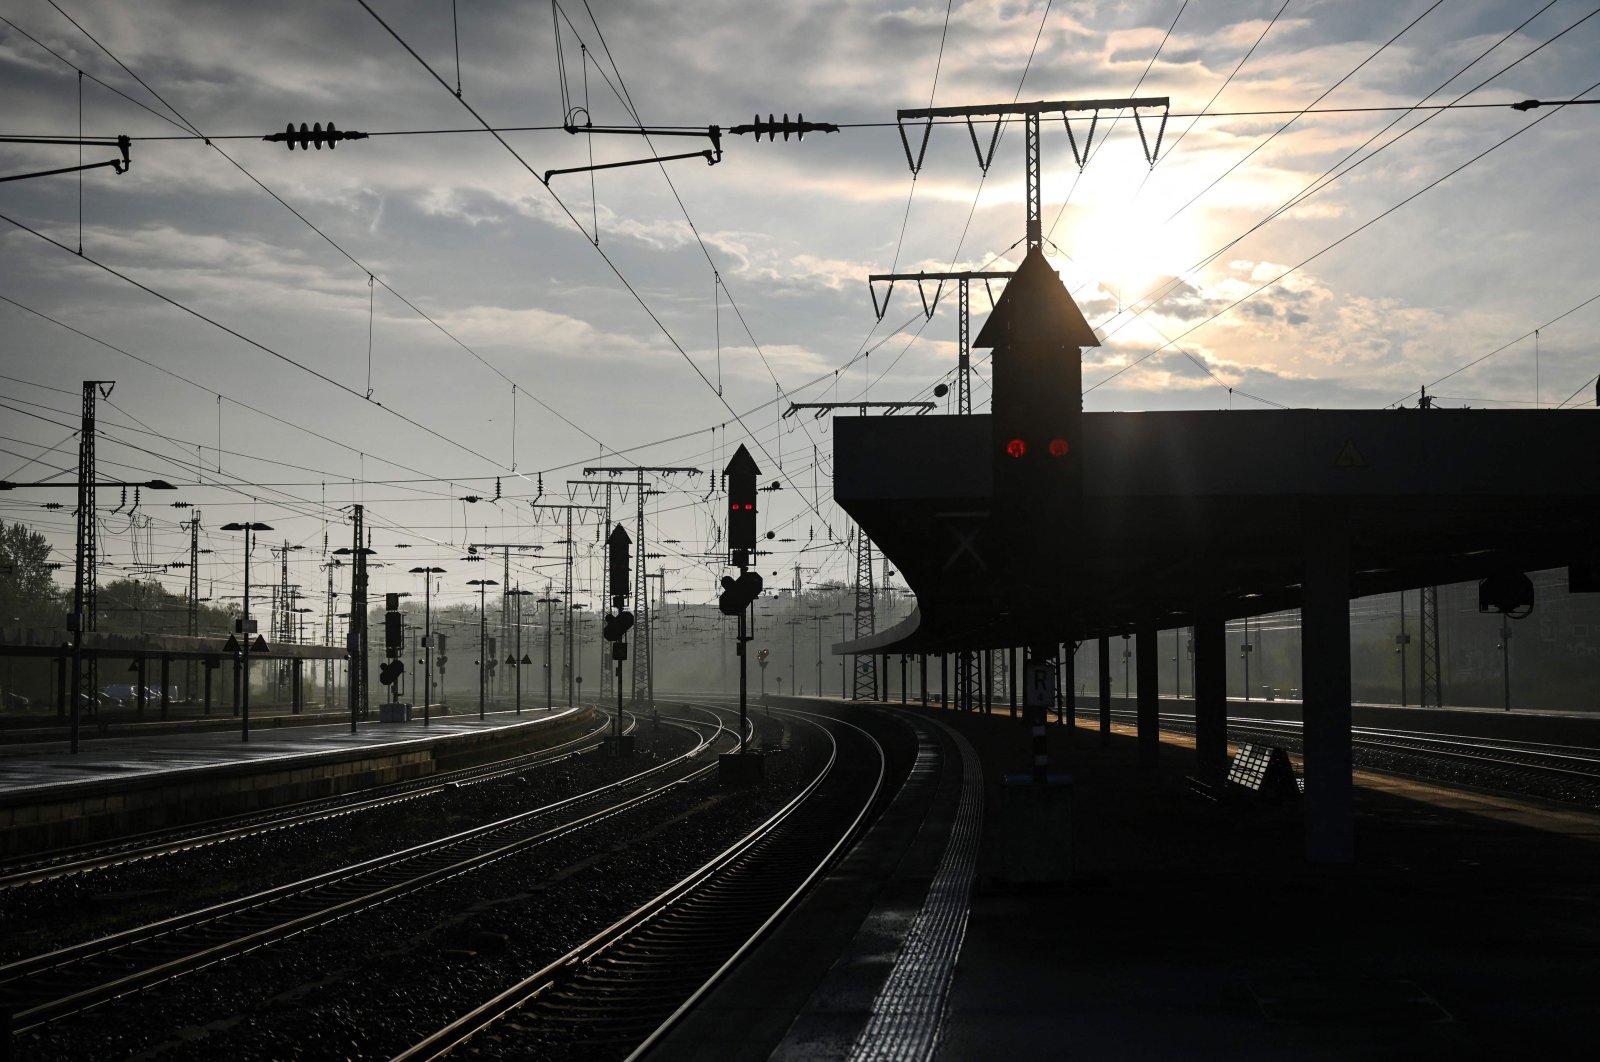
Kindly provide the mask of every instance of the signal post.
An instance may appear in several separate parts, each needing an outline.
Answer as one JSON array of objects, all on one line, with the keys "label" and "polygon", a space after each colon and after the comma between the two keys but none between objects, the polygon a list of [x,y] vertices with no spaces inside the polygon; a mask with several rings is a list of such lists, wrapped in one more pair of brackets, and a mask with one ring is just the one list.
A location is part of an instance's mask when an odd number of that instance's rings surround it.
[{"label": "signal post", "polygon": [[612,658],[615,663],[617,706],[612,735],[602,742],[612,757],[631,757],[634,752],[634,737],[622,734],[623,695],[622,666],[627,657],[626,633],[634,626],[634,614],[623,608],[630,591],[629,582],[631,538],[621,524],[616,524],[607,539],[609,566],[608,589],[615,612],[605,614],[602,630],[603,638],[612,643]]},{"label": "signal post", "polygon": [[752,638],[747,620],[750,609],[764,587],[760,573],[749,570],[756,547],[757,481],[760,471],[745,445],[740,445],[725,469],[729,502],[728,539],[731,564],[740,570],[739,577],[723,576],[723,590],[719,597],[719,609],[724,614],[738,616],[736,654],[739,659],[739,679],[740,739],[738,752],[723,754],[719,761],[719,778],[725,784],[742,784],[759,781],[764,774],[761,754],[747,752],[748,719],[747,708],[747,644]]}]

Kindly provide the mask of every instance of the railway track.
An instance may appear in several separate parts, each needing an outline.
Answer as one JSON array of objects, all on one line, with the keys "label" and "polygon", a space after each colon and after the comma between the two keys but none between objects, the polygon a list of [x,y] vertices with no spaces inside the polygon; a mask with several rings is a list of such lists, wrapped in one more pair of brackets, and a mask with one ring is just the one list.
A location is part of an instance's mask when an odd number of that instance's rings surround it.
[{"label": "railway track", "polygon": [[0,966],[0,1007],[11,1014],[13,1032],[22,1033],[360,912],[441,881],[465,874],[634,808],[715,769],[714,751],[735,747],[738,736],[721,722],[663,717],[663,724],[694,730],[698,740],[686,754],[586,792],[490,823],[333,871],[81,944]]},{"label": "railway track", "polygon": [[801,792],[765,822],[679,882],[543,968],[396,1056],[395,1062],[417,1062],[441,1058],[621,1058],[635,1053],[662,1032],[737,961],[856,837],[883,792],[886,760],[883,748],[871,735],[851,724],[805,713],[783,712],[825,732],[832,747],[824,766]]},{"label": "railway track", "polygon": [[559,745],[473,767],[351,793],[144,834],[0,864],[0,895],[9,889],[223,843],[432,796],[454,788],[496,780],[534,767],[547,766],[598,747],[612,723],[597,717],[595,729]]},{"label": "railway track", "polygon": [[[1357,767],[1427,780],[1441,780],[1510,795],[1530,796],[1584,804],[1600,803],[1600,756],[1593,749],[1540,743],[1482,739],[1398,729],[1352,727],[1352,744]],[[1230,717],[1227,726],[1230,741],[1267,741],[1282,744],[1293,754],[1300,754],[1302,726],[1294,721]],[[1195,721],[1188,716],[1163,712],[1159,718],[1162,729],[1193,734]],[[1132,721],[1134,711],[1113,709],[1112,716]],[[1094,718],[1093,711],[1079,710],[1079,718]]]}]

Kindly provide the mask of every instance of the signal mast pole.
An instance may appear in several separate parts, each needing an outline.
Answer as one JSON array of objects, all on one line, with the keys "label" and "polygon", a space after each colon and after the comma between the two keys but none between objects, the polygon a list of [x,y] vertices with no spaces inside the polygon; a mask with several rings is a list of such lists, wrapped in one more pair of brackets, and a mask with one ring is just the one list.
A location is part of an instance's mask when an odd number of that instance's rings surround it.
[{"label": "signal mast pole", "polygon": [[723,591],[719,598],[719,609],[723,614],[738,616],[736,654],[739,658],[740,743],[736,763],[738,781],[749,781],[752,775],[759,777],[760,763],[745,759],[748,727],[747,706],[747,644],[752,638],[747,626],[747,615],[763,586],[760,573],[748,571],[756,549],[757,485],[759,470],[747,448],[741,444],[724,469],[730,506],[728,522],[729,562],[740,570],[738,579],[725,575],[722,580]]},{"label": "signal mast pole", "polygon": [[[614,477],[627,474],[635,476],[634,486],[637,493],[637,517],[634,544],[636,550],[633,583],[641,588],[646,585],[645,514],[646,474],[668,475],[680,473],[697,476],[703,470],[693,467],[641,466],[622,466],[588,466],[581,471],[585,477],[602,473]],[[650,646],[649,631],[652,620],[647,597],[642,590],[636,602],[636,613],[641,634],[635,640],[633,672],[633,700],[636,705],[650,698]]]}]

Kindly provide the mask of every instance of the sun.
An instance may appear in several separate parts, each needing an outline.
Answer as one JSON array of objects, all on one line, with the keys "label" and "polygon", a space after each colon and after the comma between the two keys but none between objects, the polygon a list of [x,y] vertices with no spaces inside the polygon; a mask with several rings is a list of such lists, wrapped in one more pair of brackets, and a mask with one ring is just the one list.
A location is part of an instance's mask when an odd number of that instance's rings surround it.
[{"label": "sun", "polygon": [[[1070,243],[1063,246],[1086,279],[1093,280],[1123,307],[1136,304],[1150,294],[1164,278],[1180,275],[1204,255],[1196,225],[1184,213],[1167,221],[1168,212],[1151,199],[1124,195],[1120,203],[1105,203],[1083,216],[1069,236]],[[1135,174],[1126,186],[1130,191],[1139,185]]]}]

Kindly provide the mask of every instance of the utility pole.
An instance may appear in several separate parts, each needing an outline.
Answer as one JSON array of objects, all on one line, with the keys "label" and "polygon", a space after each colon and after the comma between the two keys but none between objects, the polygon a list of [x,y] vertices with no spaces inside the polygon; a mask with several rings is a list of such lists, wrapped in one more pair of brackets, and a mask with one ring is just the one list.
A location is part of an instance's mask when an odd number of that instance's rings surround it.
[{"label": "utility pole", "polygon": [[1420,615],[1422,633],[1421,673],[1419,697],[1419,704],[1423,707],[1443,707],[1443,694],[1439,626],[1438,586],[1422,587]]},{"label": "utility pole", "polygon": [[[991,305],[996,301],[989,285],[990,280],[1009,280],[1014,274],[1009,271],[955,271],[875,274],[868,275],[869,288],[877,318],[881,322],[887,310],[895,281],[916,281],[926,318],[930,319],[937,306],[944,281],[953,280],[957,283],[958,301],[958,342],[957,411],[959,415],[971,415],[970,364],[970,310],[969,287],[971,280],[982,280],[989,292]],[[881,305],[877,299],[873,284],[886,281],[888,287]],[[936,286],[931,300],[925,295],[925,282],[934,282]]]},{"label": "utility pole", "polygon": [[114,381],[83,381],[76,521],[75,572],[72,613],[68,618],[68,626],[73,635],[73,666],[70,722],[70,752],[79,752],[81,699],[86,689],[91,699],[97,695],[97,660],[83,653],[84,633],[96,630],[97,590],[95,493],[96,479],[95,437],[96,397],[108,397],[114,386]]},{"label": "utility pole", "polygon": [[[856,545],[856,567],[854,639],[858,641],[871,636],[875,631],[875,618],[871,542],[859,524],[855,529]],[[852,700],[877,699],[876,663],[873,653],[856,653],[854,682],[851,696]]]},{"label": "utility pole", "polygon": [[[501,585],[508,587],[512,585],[510,578],[509,558],[512,550],[525,551],[531,549],[537,551],[544,549],[542,545],[498,543],[468,543],[469,554],[474,554],[479,550],[502,550],[503,572]],[[502,595],[501,609],[500,646],[509,646],[511,639],[509,635],[509,606],[506,596]],[[503,697],[510,675],[501,677],[497,694]]]},{"label": "utility pole", "polygon": [[[188,526],[190,533],[190,544],[188,566],[188,599],[186,633],[191,638],[198,637],[198,587],[199,581],[198,570],[199,540],[198,536],[201,514],[198,510],[192,510]],[[188,660],[185,666],[185,686],[186,694],[192,701],[196,684],[196,661]]]},{"label": "utility pole", "polygon": [[[609,478],[604,485],[603,517],[600,526],[600,539],[602,546],[602,570],[609,571],[611,543],[609,533],[602,529],[612,527],[612,496],[614,485]],[[605,666],[602,661],[599,695],[603,700],[612,693],[610,686],[615,674],[620,674],[620,667]],[[587,487],[593,492],[596,486],[592,480],[566,480],[570,495],[572,487]],[[591,501],[595,496],[591,492]]]},{"label": "utility pole", "polygon": [[553,641],[553,608],[555,604],[560,603],[560,599],[553,595],[551,585],[547,580],[545,596],[537,601],[546,606],[545,671],[546,677],[547,711],[553,711],[553,659],[552,655]]},{"label": "utility pole", "polygon": [[1512,634],[1508,616],[1502,612],[1500,634],[1500,647],[1502,655],[1503,689],[1503,711],[1511,711],[1511,673],[1510,646]]},{"label": "utility pole", "polygon": [[367,579],[366,558],[368,550],[364,543],[364,507],[358,504],[353,507],[353,540],[355,544],[353,560],[350,631],[353,644],[351,683],[351,732],[356,733],[357,716],[366,717],[368,709]]},{"label": "utility pole", "polygon": [[[342,563],[335,558],[324,561],[323,567],[326,572],[326,587],[324,629],[324,646],[332,646],[333,640],[335,594],[334,585],[334,569]],[[334,682],[333,659],[324,660],[324,691],[323,698],[325,710],[336,706]]]},{"label": "utility pole", "polygon": [[564,513],[566,533],[563,541],[566,547],[563,597],[567,606],[563,609],[565,641],[564,665],[568,707],[574,706],[575,696],[573,679],[575,675],[574,664],[572,601],[573,591],[573,513],[585,511],[601,511],[603,507],[594,505],[565,504],[530,502],[530,508],[535,511],[546,510]]},{"label": "utility pole", "polygon": [[1408,701],[1407,664],[1408,647],[1411,641],[1411,637],[1406,628],[1405,593],[1402,589],[1399,593],[1399,633],[1396,637],[1396,651],[1399,656],[1400,670],[1400,705],[1406,708]]},{"label": "utility pole", "polygon": [[[1024,162],[1026,194],[1026,250],[1043,250],[1040,175],[1040,122],[1042,114],[1061,114],[1075,161],[1081,170],[1089,158],[1101,111],[1131,110],[1149,164],[1153,166],[1158,158],[1170,104],[1169,97],[1132,97],[897,110],[897,120],[907,160],[914,177],[921,168],[929,135],[935,119],[965,118],[981,170],[986,173],[991,164],[1001,128],[1007,118],[1022,117],[1024,125]],[[1081,153],[1067,114],[1086,111],[1093,113]],[[1151,148],[1140,109],[1161,108],[1160,123]],[[908,120],[922,122],[921,149],[914,157],[904,124]],[[981,142],[974,118],[995,121],[986,151]]]},{"label": "utility pole", "polygon": [[[702,469],[692,467],[660,466],[629,466],[587,466],[582,471],[585,477],[603,473],[609,476],[633,475],[637,506],[636,529],[634,543],[634,585],[641,589],[636,598],[636,623],[641,633],[636,637],[633,658],[633,702],[640,707],[654,707],[653,693],[650,689],[651,661],[651,642],[650,631],[652,620],[647,594],[642,590],[647,584],[645,522],[646,475],[700,474]],[[641,701],[641,691],[646,699]]]},{"label": "utility pole", "polygon": [[347,642],[350,658],[350,674],[348,689],[351,712],[351,734],[356,733],[358,718],[366,717],[368,710],[367,573],[367,559],[374,551],[365,544],[364,505],[352,505],[353,547],[335,549],[334,555],[350,555],[352,559],[351,601]]}]

